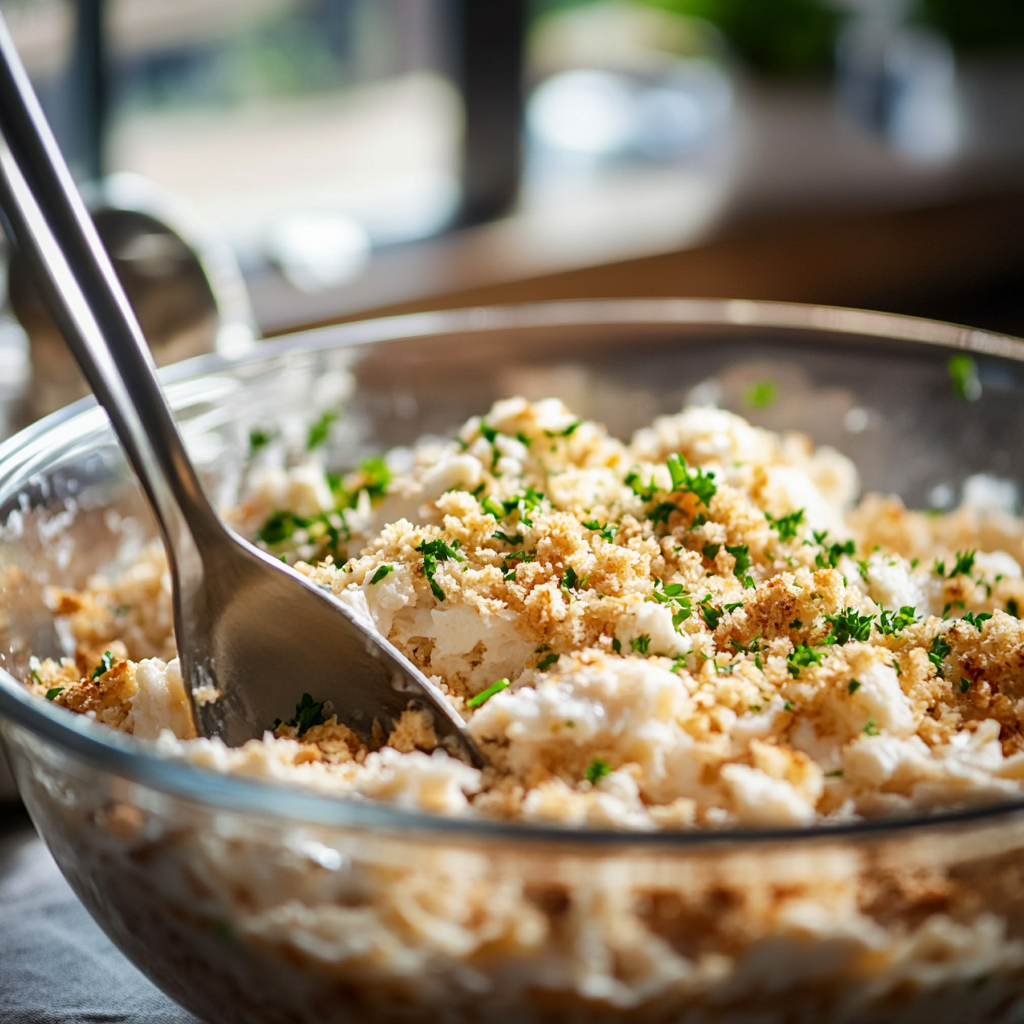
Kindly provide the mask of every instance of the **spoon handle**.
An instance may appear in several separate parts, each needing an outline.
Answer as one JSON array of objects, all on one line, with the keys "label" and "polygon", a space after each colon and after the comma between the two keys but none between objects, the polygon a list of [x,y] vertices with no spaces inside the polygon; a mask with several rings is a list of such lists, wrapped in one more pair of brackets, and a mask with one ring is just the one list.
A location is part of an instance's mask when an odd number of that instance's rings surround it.
[{"label": "spoon handle", "polygon": [[155,374],[153,362],[142,332],[56,143],[4,21],[0,15],[0,211],[8,237],[26,256],[54,317],[99,402],[103,406],[155,512],[173,560],[184,576],[200,570],[198,546],[209,532],[224,533],[197,477]]}]

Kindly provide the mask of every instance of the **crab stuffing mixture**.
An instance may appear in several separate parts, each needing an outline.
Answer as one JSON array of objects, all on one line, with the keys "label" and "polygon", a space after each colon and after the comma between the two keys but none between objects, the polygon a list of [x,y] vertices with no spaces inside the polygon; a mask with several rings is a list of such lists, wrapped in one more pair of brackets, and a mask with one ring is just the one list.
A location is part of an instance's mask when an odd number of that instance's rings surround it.
[{"label": "crab stuffing mixture", "polygon": [[662,418],[624,444],[554,400],[531,403],[517,397],[468,422],[453,441],[425,441],[338,479],[313,462],[287,469],[270,463],[270,447],[254,456],[247,499],[231,513],[235,525],[345,602],[433,679],[462,716],[491,766],[480,772],[438,749],[427,713],[407,711],[381,747],[371,751],[296,678],[297,714],[237,750],[196,736],[174,648],[169,574],[159,546],[116,578],[95,577],[82,592],[53,591],[52,609],[66,619],[77,646],[74,658],[33,660],[29,687],[50,701],[156,743],[159,751],[222,771],[294,782],[340,796],[373,799],[433,812],[642,830],[726,826],[793,826],[1020,798],[1024,789],[1024,579],[1024,527],[1018,519],[966,509],[938,516],[907,511],[897,499],[870,495],[854,505],[859,483],[849,459],[800,437],[770,434],[721,409],[693,408]]}]

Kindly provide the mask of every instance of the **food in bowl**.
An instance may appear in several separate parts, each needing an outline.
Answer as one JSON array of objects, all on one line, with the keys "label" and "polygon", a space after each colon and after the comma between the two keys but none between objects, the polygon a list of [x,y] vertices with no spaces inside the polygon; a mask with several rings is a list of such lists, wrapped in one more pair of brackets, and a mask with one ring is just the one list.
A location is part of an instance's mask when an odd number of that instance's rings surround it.
[{"label": "food in bowl", "polygon": [[[478,812],[424,814],[381,799],[338,799],[301,784],[257,750],[253,773],[203,771],[181,756],[55,708],[24,689],[29,652],[59,656],[71,617],[57,630],[40,594],[44,585],[85,594],[88,574],[137,563],[137,594],[160,594],[159,578],[132,549],[153,533],[113,440],[100,415],[70,409],[5,446],[0,463],[0,564],[7,616],[0,646],[0,731],[27,807],[75,892],[127,956],[189,1010],[207,1021],[561,1021],[841,1022],[1019,1022],[1024,984],[1024,814],[1018,800],[930,815],[820,819],[821,827],[791,829],[574,827]],[[918,547],[934,544],[947,587],[957,552],[1020,552],[1017,520],[982,511],[976,482],[995,493],[1024,478],[1019,432],[1024,350],[1019,342],[928,322],[823,308],[681,300],[595,303],[469,311],[346,326],[269,343],[247,359],[178,370],[176,413],[211,489],[225,506],[242,506],[239,470],[251,427],[279,428],[300,452],[313,409],[341,409],[330,439],[330,465],[347,466],[420,436],[453,436],[459,424],[503,396],[559,394],[584,418],[603,421],[622,439],[653,418],[710,396],[739,411],[753,382],[775,380],[779,401],[749,414],[763,425],[806,433],[853,458],[865,492],[899,493],[911,507],[950,506],[961,492],[970,500],[954,516],[896,517]],[[296,537],[285,516],[271,549],[308,562],[321,560],[333,538],[316,505],[290,504],[318,475],[272,465],[280,453],[270,444],[250,462],[248,495],[268,497],[237,522],[255,536],[279,508],[294,507]],[[984,401],[952,399],[947,361],[959,345],[974,351]],[[120,634],[166,660],[170,615],[151,633],[114,599]],[[379,463],[348,487],[368,492],[346,516],[375,505]],[[445,600],[427,608],[449,611],[461,565],[439,560]],[[398,451],[389,466],[396,477],[409,472],[413,459]],[[1000,572],[972,567],[1002,598]],[[346,374],[352,386],[339,401],[331,377]],[[111,645],[99,647],[81,675],[96,668]],[[897,550],[896,532],[872,541]],[[811,533],[806,551],[828,557]]]},{"label": "food in bowl", "polygon": [[868,495],[857,504],[858,476],[850,459],[799,436],[772,433],[718,408],[692,407],[659,419],[624,443],[554,400],[512,398],[469,420],[453,439],[428,439],[337,479],[309,459],[287,469],[264,450],[250,470],[247,498],[228,514],[237,527],[334,594],[432,677],[463,717],[490,765],[481,772],[438,748],[427,711],[410,710],[381,733],[372,750],[296,678],[296,715],[236,750],[196,735],[174,652],[169,575],[159,546],[117,576],[96,576],[82,591],[54,590],[51,608],[66,619],[76,644],[73,658],[34,660],[28,686],[45,699],[156,743],[160,753],[219,771],[287,781],[339,796],[387,801],[419,811],[631,830],[805,826],[1019,799],[1024,791],[1022,522],[965,508],[942,516],[908,511],[896,498]]}]

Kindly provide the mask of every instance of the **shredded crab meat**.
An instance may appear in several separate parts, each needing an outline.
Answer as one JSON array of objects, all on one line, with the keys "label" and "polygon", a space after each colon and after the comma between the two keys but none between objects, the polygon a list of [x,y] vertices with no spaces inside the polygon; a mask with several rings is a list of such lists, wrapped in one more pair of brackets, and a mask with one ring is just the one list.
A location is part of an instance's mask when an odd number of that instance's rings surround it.
[{"label": "shredded crab meat", "polygon": [[855,505],[859,482],[852,463],[836,451],[760,429],[723,410],[693,408],[655,421],[625,444],[552,399],[533,403],[515,397],[468,421],[452,441],[426,441],[413,449],[402,472],[387,473],[385,459],[338,480],[314,463],[254,473],[232,520],[347,604],[440,685],[490,762],[481,772],[439,750],[427,714],[407,711],[373,752],[295,679],[296,716],[236,750],[195,736],[173,644],[169,575],[157,545],[120,575],[93,578],[82,592],[53,590],[50,607],[67,620],[77,645],[73,657],[33,662],[29,687],[54,703],[157,743],[161,752],[221,771],[285,780],[333,794],[441,813],[634,829],[794,825],[914,812],[1019,798],[1024,790],[1024,579],[1024,527],[1016,518],[965,508],[937,518],[906,510],[897,498],[868,495]]}]

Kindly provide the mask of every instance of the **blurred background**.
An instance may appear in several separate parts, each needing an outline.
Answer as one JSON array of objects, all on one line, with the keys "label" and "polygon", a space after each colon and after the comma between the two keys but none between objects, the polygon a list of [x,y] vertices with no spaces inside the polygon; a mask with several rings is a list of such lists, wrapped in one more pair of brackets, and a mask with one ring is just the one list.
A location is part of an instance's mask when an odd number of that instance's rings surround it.
[{"label": "blurred background", "polygon": [[[937,317],[1024,335],[1024,2],[1020,0],[47,0],[0,0],[0,6],[74,172],[86,190],[112,255],[162,361],[214,347],[232,349],[295,327],[374,314],[495,302],[599,296],[686,295],[779,299],[852,305]],[[24,418],[61,403],[80,385],[15,259],[0,327],[0,399],[35,381]]]}]

